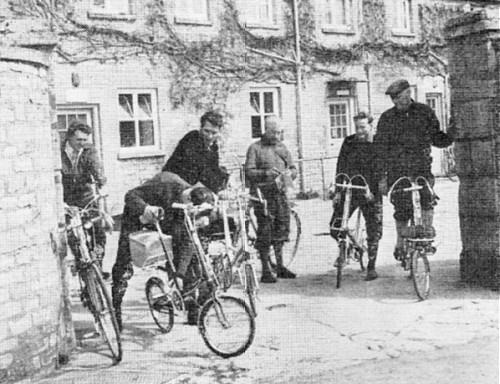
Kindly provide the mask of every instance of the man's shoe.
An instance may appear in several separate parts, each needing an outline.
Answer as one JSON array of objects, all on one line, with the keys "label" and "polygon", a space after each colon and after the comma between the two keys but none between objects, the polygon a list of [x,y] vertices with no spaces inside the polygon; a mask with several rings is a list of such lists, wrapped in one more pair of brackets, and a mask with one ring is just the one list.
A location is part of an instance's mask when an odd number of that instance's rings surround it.
[{"label": "man's shoe", "polygon": [[263,283],[275,283],[277,282],[277,278],[270,272],[264,272],[261,277],[261,280],[259,280]]},{"label": "man's shoe", "polygon": [[405,253],[403,249],[401,248],[395,248],[393,255],[394,255],[395,260],[399,261],[403,261],[405,257]]},{"label": "man's shoe", "polygon": [[296,278],[296,274],[287,269],[286,267],[282,266],[280,267],[278,267],[277,276],[279,278],[289,279],[293,279]]},{"label": "man's shoe", "polygon": [[375,269],[369,269],[367,272],[367,277],[366,275],[365,281],[370,281],[374,280],[378,278],[378,275]]}]

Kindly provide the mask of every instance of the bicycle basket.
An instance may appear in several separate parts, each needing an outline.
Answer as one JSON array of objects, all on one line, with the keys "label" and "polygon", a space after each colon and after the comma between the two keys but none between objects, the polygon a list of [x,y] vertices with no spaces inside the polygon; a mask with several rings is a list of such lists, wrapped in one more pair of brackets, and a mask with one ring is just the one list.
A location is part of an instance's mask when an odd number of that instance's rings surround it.
[{"label": "bicycle basket", "polygon": [[[129,235],[130,248],[132,260],[134,265],[140,268],[144,268],[161,262],[165,262],[167,259],[160,241],[158,232],[149,230],[140,230]],[[173,259],[172,242],[172,237],[168,235],[163,235],[163,241],[167,250]]]}]

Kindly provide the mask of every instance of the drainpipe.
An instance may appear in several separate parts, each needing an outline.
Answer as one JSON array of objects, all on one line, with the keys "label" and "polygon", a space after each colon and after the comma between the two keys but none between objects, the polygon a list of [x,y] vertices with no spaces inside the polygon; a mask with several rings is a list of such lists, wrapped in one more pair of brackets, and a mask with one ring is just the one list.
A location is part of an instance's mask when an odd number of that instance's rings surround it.
[{"label": "drainpipe", "polygon": [[299,177],[300,192],[305,193],[304,177],[302,132],[301,111],[302,74],[301,53],[300,44],[299,21],[299,12],[297,0],[293,0],[294,27],[295,35],[295,47],[296,49],[295,54],[296,58],[295,62],[296,74],[296,121],[297,127],[296,131],[298,154]]}]

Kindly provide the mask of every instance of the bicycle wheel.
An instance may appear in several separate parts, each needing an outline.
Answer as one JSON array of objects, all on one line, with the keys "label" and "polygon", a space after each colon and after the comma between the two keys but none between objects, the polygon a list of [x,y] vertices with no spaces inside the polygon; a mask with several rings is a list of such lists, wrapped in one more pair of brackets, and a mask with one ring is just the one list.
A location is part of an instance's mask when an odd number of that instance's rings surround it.
[{"label": "bicycle wheel", "polygon": [[249,301],[252,314],[255,318],[257,315],[257,309],[256,305],[257,293],[257,288],[256,273],[253,265],[246,263],[245,266],[246,291]]},{"label": "bicycle wheel", "polygon": [[230,296],[219,296],[206,302],[202,308],[198,324],[199,330],[205,343],[210,350],[220,356],[226,358],[237,356],[245,352],[249,347],[253,341],[255,334],[255,320],[251,313],[247,305],[242,299]]},{"label": "bicycle wheel", "polygon": [[337,275],[336,288],[340,288],[342,279],[342,270],[347,257],[347,246],[345,241],[340,241],[339,244],[339,255],[335,263],[335,266],[337,270]]},{"label": "bicycle wheel", "polygon": [[96,264],[92,264],[86,271],[83,277],[91,304],[89,309],[92,313],[99,328],[102,337],[112,353],[115,364],[119,363],[122,359],[122,347],[120,334],[111,299],[104,282],[99,268]]},{"label": "bicycle wheel", "polygon": [[290,220],[290,228],[289,241],[284,243],[282,254],[283,254],[283,263],[285,267],[290,266],[294,259],[298,251],[301,234],[301,221],[299,216],[296,211],[292,210]]},{"label": "bicycle wheel", "polygon": [[160,278],[152,277],[147,281],[145,290],[148,304],[152,317],[162,333],[167,333],[172,330],[174,323],[174,306],[171,298],[166,292],[164,283]]},{"label": "bicycle wheel", "polygon": [[415,290],[420,300],[424,300],[428,297],[430,290],[430,268],[428,259],[426,254],[424,250],[418,249],[412,253],[411,268],[411,275],[414,285]]}]

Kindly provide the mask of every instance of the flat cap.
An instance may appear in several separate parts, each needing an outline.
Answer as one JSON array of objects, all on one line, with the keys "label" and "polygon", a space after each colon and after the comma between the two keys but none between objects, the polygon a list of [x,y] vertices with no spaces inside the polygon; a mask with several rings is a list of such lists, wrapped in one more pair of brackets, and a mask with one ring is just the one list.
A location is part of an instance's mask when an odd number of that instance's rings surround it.
[{"label": "flat cap", "polygon": [[387,88],[386,93],[386,94],[391,96],[396,96],[403,91],[411,87],[408,81],[404,79],[401,79],[394,82]]}]

